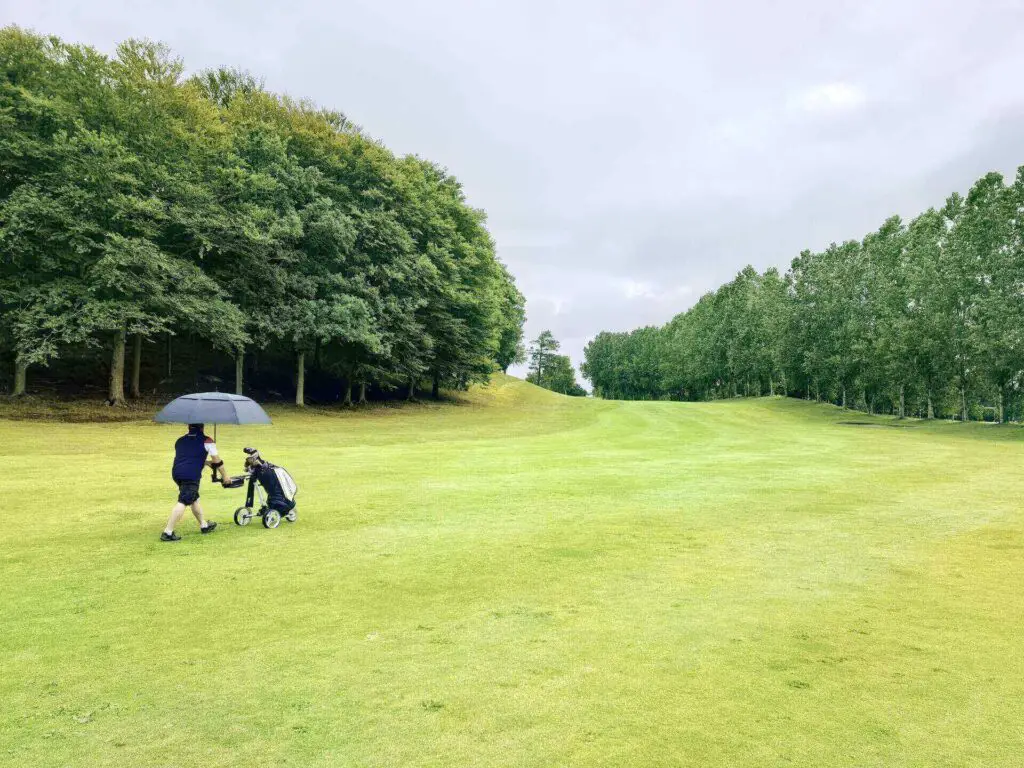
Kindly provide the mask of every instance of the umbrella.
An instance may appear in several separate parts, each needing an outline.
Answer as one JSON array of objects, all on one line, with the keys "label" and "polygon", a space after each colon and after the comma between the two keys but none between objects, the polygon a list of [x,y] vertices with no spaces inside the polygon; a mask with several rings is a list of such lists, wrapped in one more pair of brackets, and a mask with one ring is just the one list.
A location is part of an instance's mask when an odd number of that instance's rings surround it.
[{"label": "umbrella", "polygon": [[170,402],[154,417],[154,421],[165,423],[193,423],[214,424],[216,436],[216,424],[270,424],[271,420],[262,407],[250,398],[239,395],[217,392],[209,392],[184,395]]}]

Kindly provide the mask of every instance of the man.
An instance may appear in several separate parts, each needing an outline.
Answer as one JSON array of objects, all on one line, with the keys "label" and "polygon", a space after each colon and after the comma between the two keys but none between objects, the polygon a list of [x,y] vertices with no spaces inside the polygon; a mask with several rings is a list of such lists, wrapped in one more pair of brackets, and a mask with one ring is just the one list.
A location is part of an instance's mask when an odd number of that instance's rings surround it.
[{"label": "man", "polygon": [[200,526],[201,533],[206,534],[216,529],[217,523],[212,521],[206,522],[199,500],[199,486],[204,466],[209,465],[213,470],[213,480],[227,486],[229,480],[223,468],[223,461],[219,456],[217,446],[213,440],[204,434],[204,424],[189,424],[188,433],[177,440],[175,444],[175,457],[172,469],[172,479],[177,483],[179,491],[177,504],[173,508],[166,527],[161,535],[161,541],[179,541],[181,537],[174,532],[174,528],[181,520],[187,507],[190,507]]}]

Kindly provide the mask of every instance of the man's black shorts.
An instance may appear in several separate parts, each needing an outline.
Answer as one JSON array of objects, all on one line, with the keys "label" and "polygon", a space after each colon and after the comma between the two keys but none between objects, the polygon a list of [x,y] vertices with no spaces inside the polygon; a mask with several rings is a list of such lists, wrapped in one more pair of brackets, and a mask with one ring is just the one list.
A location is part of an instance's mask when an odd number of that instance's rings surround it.
[{"label": "man's black shorts", "polygon": [[186,505],[190,505],[199,499],[199,481],[176,481],[179,488],[178,502]]}]

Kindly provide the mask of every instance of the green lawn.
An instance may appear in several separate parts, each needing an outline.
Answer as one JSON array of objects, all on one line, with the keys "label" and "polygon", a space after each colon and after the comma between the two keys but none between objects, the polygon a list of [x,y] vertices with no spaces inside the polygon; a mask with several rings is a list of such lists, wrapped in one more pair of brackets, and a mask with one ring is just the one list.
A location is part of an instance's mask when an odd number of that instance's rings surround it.
[{"label": "green lawn", "polygon": [[203,501],[222,530],[202,537],[189,516],[175,545],[156,540],[175,495],[168,473],[175,428],[148,423],[82,424],[0,421],[4,513],[0,535],[0,764],[14,766],[941,766],[1021,766],[1024,759],[1024,435],[1018,428],[894,422],[795,401],[769,399],[707,404],[571,401],[501,377],[461,406],[426,406],[355,413],[275,411],[273,428],[221,428],[219,443],[234,472],[248,443],[291,470],[301,485],[298,523],[270,531],[229,522],[243,492],[203,487]]}]

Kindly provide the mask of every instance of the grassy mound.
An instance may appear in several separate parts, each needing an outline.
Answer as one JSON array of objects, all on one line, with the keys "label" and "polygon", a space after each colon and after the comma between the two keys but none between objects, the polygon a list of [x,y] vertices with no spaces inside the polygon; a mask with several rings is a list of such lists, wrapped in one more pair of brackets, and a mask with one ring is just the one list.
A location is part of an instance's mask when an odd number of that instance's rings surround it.
[{"label": "grassy mound", "polygon": [[[148,396],[138,400],[129,400],[124,407],[113,408],[103,399],[99,397],[68,399],[32,395],[18,398],[0,397],[0,419],[16,421],[59,421],[69,423],[148,421],[172,396],[168,395],[160,397]],[[388,409],[407,408],[414,405],[424,407],[450,405],[497,406],[507,408],[531,407],[564,403],[564,397],[511,376],[496,373],[487,385],[474,385],[466,392],[442,393],[441,401],[421,400],[411,403],[402,400],[372,401],[362,406],[347,408],[339,404],[327,406],[311,406],[307,409],[309,413],[336,415]],[[296,409],[288,403],[269,403],[265,405],[270,411],[285,412]]]}]

